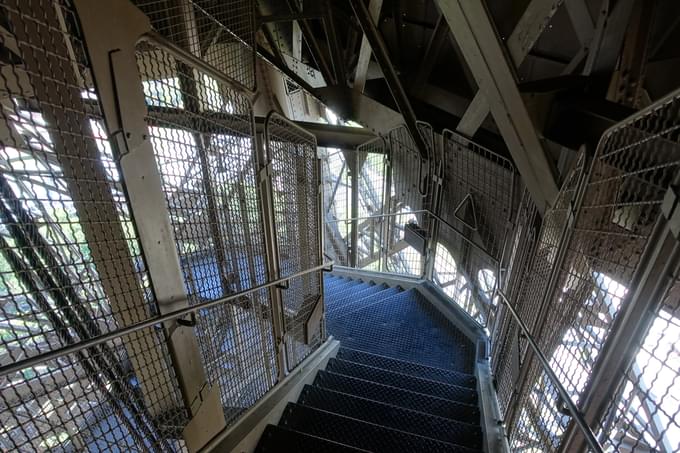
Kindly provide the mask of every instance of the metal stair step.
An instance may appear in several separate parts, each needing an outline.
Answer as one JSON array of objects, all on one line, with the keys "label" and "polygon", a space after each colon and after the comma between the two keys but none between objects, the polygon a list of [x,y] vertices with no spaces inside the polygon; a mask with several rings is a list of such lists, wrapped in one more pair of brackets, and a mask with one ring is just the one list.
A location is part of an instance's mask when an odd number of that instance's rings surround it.
[{"label": "metal stair step", "polygon": [[328,371],[320,370],[317,375],[313,385],[318,387],[376,401],[449,419],[461,421],[472,424],[478,424],[480,420],[480,413],[477,406],[452,401],[420,393],[339,374]]},{"label": "metal stair step", "polygon": [[382,384],[429,395],[466,404],[477,404],[477,393],[475,389],[448,384],[426,379],[410,376],[339,359],[334,358],[329,360],[326,370],[345,375]]},{"label": "metal stair step", "polygon": [[471,374],[432,367],[410,362],[352,349],[341,347],[336,357],[340,359],[369,366],[399,373],[427,379],[449,384],[472,388],[476,388],[476,380],[475,376]]},{"label": "metal stair step", "polygon": [[477,450],[457,446],[425,437],[408,433],[371,423],[364,422],[351,418],[290,402],[286,407],[279,425],[291,429],[333,441],[379,453],[406,453],[425,452],[429,453],[448,452],[471,453]]},{"label": "metal stair step", "polygon": [[355,308],[329,317],[327,321],[328,331],[346,347],[438,368],[458,371],[470,374],[474,369],[475,347],[467,337],[455,327],[417,291],[410,289],[386,299],[364,304],[359,308]]},{"label": "metal stair step", "polygon": [[340,283],[334,286],[328,287],[329,288],[324,287],[324,291],[325,297],[327,302],[339,299],[339,298],[343,297],[345,291],[351,290],[352,288],[357,287],[365,284],[358,280],[349,280],[346,282]]},{"label": "metal stair step", "polygon": [[399,287],[388,287],[383,290],[360,299],[354,299],[333,311],[333,313],[328,314],[328,318],[330,321],[334,321],[344,316],[345,312],[353,311],[359,308],[364,307],[377,302],[388,299],[404,291]]},{"label": "metal stair step", "polygon": [[367,452],[367,450],[359,449],[290,429],[279,426],[272,425],[268,425],[264,431],[255,450],[255,453],[294,452],[314,452],[337,453],[356,453]]},{"label": "metal stair step", "polygon": [[340,310],[345,306],[349,304],[355,304],[359,301],[364,300],[370,300],[370,296],[374,294],[379,293],[389,288],[388,286],[383,284],[379,285],[376,284],[362,290],[350,291],[346,292],[344,297],[335,299],[332,305],[328,306],[327,316],[331,316]]},{"label": "metal stair step", "polygon": [[482,444],[481,439],[481,430],[478,425],[473,425],[383,403],[322,388],[306,385],[299,398],[299,403],[305,406],[312,407],[363,421],[368,422],[441,441],[473,448],[480,448]]}]

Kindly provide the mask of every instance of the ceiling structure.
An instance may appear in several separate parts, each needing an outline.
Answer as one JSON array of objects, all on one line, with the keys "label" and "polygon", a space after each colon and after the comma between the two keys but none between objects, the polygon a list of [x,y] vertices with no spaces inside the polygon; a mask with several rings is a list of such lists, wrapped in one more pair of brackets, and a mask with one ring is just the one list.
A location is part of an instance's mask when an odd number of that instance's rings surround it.
[{"label": "ceiling structure", "polygon": [[308,93],[322,101],[344,119],[355,121],[381,134],[403,121],[417,140],[415,120],[427,121],[438,133],[447,127],[513,159],[530,191],[540,206],[551,206],[564,176],[572,164],[575,153],[583,144],[593,148],[606,128],[671,91],[676,85],[680,52],[673,44],[680,33],[680,4],[671,0],[533,0],[472,2],[463,0],[358,0],[338,1],[258,0],[258,52]]}]

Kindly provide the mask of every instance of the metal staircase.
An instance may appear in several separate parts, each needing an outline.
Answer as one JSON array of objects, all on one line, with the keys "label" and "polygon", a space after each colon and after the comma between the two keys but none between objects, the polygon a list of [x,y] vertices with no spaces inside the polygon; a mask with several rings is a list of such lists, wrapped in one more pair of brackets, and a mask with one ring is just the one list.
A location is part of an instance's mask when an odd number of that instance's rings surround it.
[{"label": "metal staircase", "polygon": [[288,404],[278,424],[266,426],[257,448],[257,452],[308,451],[341,452],[365,451],[406,452],[469,452],[482,451],[483,444],[476,378],[474,374],[474,345],[423,297],[419,291],[355,278],[327,276],[324,282],[328,333],[341,341],[341,347],[335,358],[330,359],[325,369],[318,372],[312,385],[305,385],[297,402]]}]

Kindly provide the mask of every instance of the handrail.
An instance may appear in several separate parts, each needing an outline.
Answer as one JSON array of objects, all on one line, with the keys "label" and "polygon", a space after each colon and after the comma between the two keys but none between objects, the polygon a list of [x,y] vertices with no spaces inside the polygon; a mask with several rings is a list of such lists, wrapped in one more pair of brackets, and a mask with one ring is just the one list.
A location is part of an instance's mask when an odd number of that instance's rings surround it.
[{"label": "handrail", "polygon": [[223,304],[272,286],[278,285],[292,279],[317,271],[322,271],[335,263],[331,261],[307,269],[263,284],[252,287],[246,290],[223,297],[212,301],[190,306],[142,321],[133,324],[109,333],[87,339],[75,344],[50,351],[0,367],[0,376],[4,376],[39,364],[51,360],[89,348],[164,322],[176,319],[203,309]]},{"label": "handrail", "polygon": [[553,383],[565,404],[576,424],[582,432],[585,439],[594,452],[598,453],[602,453],[603,449],[592,430],[583,417],[580,411],[565,388],[563,386],[555,373],[552,369],[547,359],[534,339],[529,330],[511,304],[503,292],[497,291],[504,303],[524,334],[526,339],[541,363],[543,369]]},{"label": "handrail", "polygon": [[359,217],[342,219],[338,219],[323,221],[327,224],[335,223],[377,219],[404,215],[427,214],[447,227],[459,235],[461,238],[484,254],[488,258],[494,262],[498,262],[499,260],[491,255],[491,254],[478,244],[471,240],[461,231],[456,227],[445,220],[438,215],[429,210],[425,209],[423,210],[419,210],[407,212],[394,213],[371,216]]}]

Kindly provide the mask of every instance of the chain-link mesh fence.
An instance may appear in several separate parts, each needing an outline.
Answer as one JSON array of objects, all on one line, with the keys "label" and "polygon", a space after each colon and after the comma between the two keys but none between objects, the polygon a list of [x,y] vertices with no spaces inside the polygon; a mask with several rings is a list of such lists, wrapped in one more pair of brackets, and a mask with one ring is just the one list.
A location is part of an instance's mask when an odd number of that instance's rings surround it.
[{"label": "chain-link mesh fence", "polygon": [[255,40],[255,0],[132,0],[148,17],[154,29],[169,40],[249,89],[254,90],[256,85],[255,68],[256,51]]},{"label": "chain-link mesh fence", "polygon": [[[147,105],[149,134],[161,178],[190,302],[194,304],[217,299],[265,283],[267,278],[261,210],[256,179],[256,164],[252,110],[248,100],[225,83],[184,63],[147,41],[137,47],[137,61]],[[196,332],[209,379],[219,384],[228,423],[256,401],[276,382],[275,355],[272,333],[272,310],[266,289],[232,303],[199,311]]]},{"label": "chain-link mesh fence", "polygon": [[117,163],[117,154],[107,139],[76,14],[69,1],[6,1],[0,7],[3,42],[0,131],[0,292],[1,365],[5,366],[34,357],[38,363],[0,377],[2,430],[0,445],[8,451],[79,450],[93,445],[103,450],[119,448],[133,450],[174,449],[187,416],[170,360],[163,327],[152,327],[49,360],[39,361],[41,354],[67,347],[152,317],[158,312]]},{"label": "chain-link mesh fence", "polygon": [[[680,156],[676,130],[677,104],[672,97],[608,132],[596,150],[591,166],[586,166],[582,155],[572,176],[567,180],[554,207],[546,214],[531,268],[522,279],[519,292],[512,302],[533,334],[561,384],[574,402],[581,403],[585,392],[595,391],[589,387],[594,372],[602,362],[601,353],[613,338],[611,334],[621,313],[632,301],[631,285],[639,285],[634,276],[648,247],[653,228],[661,217],[664,196],[677,175]],[[646,332],[628,353],[633,357],[625,375],[614,379],[619,387],[596,390],[608,392],[609,407],[600,421],[600,438],[607,451],[675,451],[678,447],[677,400],[675,354],[670,344],[679,339],[675,317],[674,290],[671,285],[663,301],[658,301],[652,322],[645,326]],[[509,392],[508,374],[512,374],[513,361],[505,356],[510,352],[518,354],[519,370],[515,369],[516,381],[511,385],[518,397],[505,404],[512,449],[524,450],[557,451],[573,421],[555,386],[541,366],[527,352],[527,346],[521,338],[516,352],[504,345],[515,343],[514,338],[503,338],[495,342],[504,349],[497,353],[496,374],[500,377],[505,401]],[[574,178],[581,168],[586,169],[582,186]],[[506,336],[516,335],[508,328]],[[634,336],[641,333],[632,331],[628,334]]]},{"label": "chain-link mesh fence", "polygon": [[[278,114],[269,114],[265,127],[267,158],[270,166],[274,221],[281,277],[286,277],[322,263],[320,212],[320,162],[317,156],[315,137]],[[324,341],[323,326],[312,323],[314,311],[322,308],[322,278],[321,271],[290,279],[287,286],[282,292],[286,349],[288,368],[293,369],[308,355]]]}]

